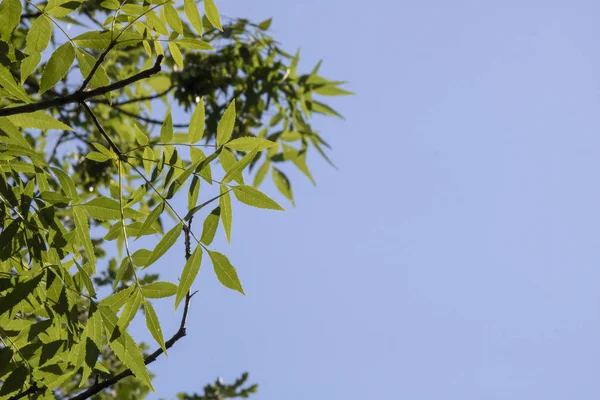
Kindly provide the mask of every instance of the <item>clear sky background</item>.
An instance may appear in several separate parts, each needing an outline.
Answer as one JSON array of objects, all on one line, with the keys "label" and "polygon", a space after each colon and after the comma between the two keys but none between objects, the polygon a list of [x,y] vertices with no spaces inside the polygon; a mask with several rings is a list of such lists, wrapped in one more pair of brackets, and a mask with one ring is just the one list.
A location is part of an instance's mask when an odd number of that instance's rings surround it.
[{"label": "clear sky background", "polygon": [[[226,244],[221,230],[214,248],[227,253],[240,274],[247,296],[220,287],[207,259],[199,273],[188,326],[188,336],[152,366],[158,397],[173,398],[176,392],[200,392],[204,384],[219,376],[230,382],[245,370],[260,385],[256,400],[480,399],[597,399],[600,395],[600,116],[599,2],[595,1],[460,1],[222,0],[217,3],[224,15],[261,21],[273,15],[273,34],[291,52],[302,45],[302,68],[307,72],[323,57],[322,75],[347,81],[358,96],[332,99],[331,104],[347,117],[345,121],[322,117],[314,123],[332,145],[336,171],[315,155],[309,159],[318,187],[292,173],[297,205],[294,209],[267,184],[264,189],[289,209],[282,214],[235,205],[232,246]],[[178,249],[157,267],[163,278],[176,282],[183,263]],[[157,302],[167,338],[177,329],[179,316],[172,313],[172,300]],[[139,336],[150,343],[138,318]]]}]

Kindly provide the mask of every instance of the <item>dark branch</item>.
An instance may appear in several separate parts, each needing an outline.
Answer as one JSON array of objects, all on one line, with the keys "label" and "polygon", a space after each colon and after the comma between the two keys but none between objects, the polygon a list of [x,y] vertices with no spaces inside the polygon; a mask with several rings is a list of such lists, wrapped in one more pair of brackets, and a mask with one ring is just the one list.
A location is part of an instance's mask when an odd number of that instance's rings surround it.
[{"label": "dark branch", "polygon": [[[176,87],[172,86],[166,90],[162,92],[152,95],[135,98],[127,100],[120,102],[113,102],[112,105],[115,106],[120,106],[144,101],[157,99],[162,97],[166,95]],[[104,99],[94,99],[90,101],[97,103],[110,104],[108,100]]]},{"label": "dark branch", "polygon": [[36,393],[39,389],[35,384],[31,386],[27,389],[27,390],[21,393],[8,398],[8,400],[17,400],[29,395]]},{"label": "dark branch", "polygon": [[81,103],[90,98],[103,95],[107,93],[121,89],[131,84],[140,80],[145,79],[161,71],[161,63],[163,56],[159,54],[153,67],[130,77],[106,86],[87,91],[80,91],[61,97],[40,102],[14,107],[0,109],[0,117],[14,115],[24,113],[28,113],[73,103]]},{"label": "dark branch", "polygon": [[[112,105],[111,107],[117,110],[121,113],[144,122],[158,125],[162,125],[165,121],[154,119],[148,118],[125,110],[116,105]],[[173,126],[175,128],[184,128],[189,127],[189,124],[178,123],[174,123]]]}]

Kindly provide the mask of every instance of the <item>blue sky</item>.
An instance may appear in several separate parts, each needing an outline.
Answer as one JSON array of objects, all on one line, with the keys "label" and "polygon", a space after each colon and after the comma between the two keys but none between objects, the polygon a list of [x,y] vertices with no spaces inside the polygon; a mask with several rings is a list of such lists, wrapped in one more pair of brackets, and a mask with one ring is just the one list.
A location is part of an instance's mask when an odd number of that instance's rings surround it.
[{"label": "blue sky", "polygon": [[[305,72],[324,57],[322,72],[326,77],[351,81],[349,88],[359,96],[336,99],[331,103],[347,120],[319,119],[314,122],[334,148],[332,156],[339,169],[332,169],[317,156],[309,158],[317,188],[300,175],[292,175],[297,206],[280,213],[235,206],[232,246],[226,244],[221,233],[214,247],[228,254],[240,275],[247,297],[222,288],[207,261],[200,271],[188,326],[188,336],[152,366],[158,397],[173,398],[178,391],[195,392],[218,376],[229,382],[245,370],[260,385],[256,400],[355,399],[596,399],[600,394],[597,374],[600,369],[600,166],[597,159],[600,144],[599,3],[590,1],[557,2],[383,1],[306,0],[302,2],[221,0],[218,4],[224,15],[262,20],[273,16],[273,33],[291,52],[301,45]],[[179,322],[170,300],[157,303],[166,336],[170,336]],[[176,248],[170,265],[164,260],[155,270],[175,282],[182,266]],[[264,189],[285,204],[268,184]],[[142,339],[142,321],[135,321]]]}]

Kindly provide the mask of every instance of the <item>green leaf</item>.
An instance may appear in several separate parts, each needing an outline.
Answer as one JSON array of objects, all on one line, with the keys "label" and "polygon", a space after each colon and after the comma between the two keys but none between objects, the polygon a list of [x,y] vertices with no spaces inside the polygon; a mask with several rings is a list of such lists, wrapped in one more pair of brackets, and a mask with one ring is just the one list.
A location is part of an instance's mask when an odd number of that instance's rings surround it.
[{"label": "green leaf", "polygon": [[272,22],[272,18],[268,18],[270,19],[265,20],[258,24],[259,29],[263,30],[264,31],[268,30]]},{"label": "green leaf", "polygon": [[116,312],[122,307],[129,298],[135,289],[135,286],[131,286],[127,288],[119,291],[107,297],[100,301],[100,306],[108,307]]},{"label": "green leaf", "polygon": [[[83,78],[87,79],[97,61],[92,55],[88,53],[83,50],[76,48],[76,54],[81,73]],[[96,88],[109,85],[110,84],[110,80],[103,66],[101,65],[95,72],[90,82],[90,87]]]},{"label": "green leaf", "polygon": [[230,181],[236,176],[241,174],[242,172],[254,158],[258,152],[258,146],[254,150],[250,151],[235,164],[231,167],[224,177],[222,181],[224,184]]},{"label": "green leaf", "polygon": [[193,28],[197,31],[201,37],[203,33],[202,20],[198,8],[194,0],[184,0],[184,9],[185,13]]},{"label": "green leaf", "polygon": [[251,137],[240,137],[242,138],[237,138],[228,142],[225,146],[231,149],[239,151],[250,151],[258,147],[258,151],[262,151],[275,145],[275,142],[263,138]]},{"label": "green leaf", "polygon": [[161,142],[167,144],[171,142],[173,137],[173,126],[171,113],[172,112],[168,111],[161,128],[160,134],[160,138]]},{"label": "green leaf", "polygon": [[52,171],[56,176],[64,193],[75,203],[79,202],[79,196],[76,189],[75,185],[71,178],[63,171],[60,169],[51,167]]},{"label": "green leaf", "polygon": [[344,117],[336,111],[329,106],[323,103],[316,101],[312,100],[311,105],[312,111],[322,114],[327,115],[332,115],[344,119]]},{"label": "green leaf", "polygon": [[165,17],[170,27],[176,32],[183,35],[183,25],[178,13],[172,5],[167,3],[163,7],[165,13]]},{"label": "green leaf", "polygon": [[76,228],[76,233],[82,243],[89,261],[89,263],[92,268],[94,274],[96,270],[96,263],[95,252],[93,244],[91,240],[90,230],[87,217],[82,209],[77,207],[73,207],[73,215]]},{"label": "green leaf", "polygon": [[109,157],[99,152],[91,152],[86,155],[86,157],[87,159],[98,162],[105,162],[111,159],[111,157]]},{"label": "green leaf", "polygon": [[149,176],[151,173],[152,167],[154,166],[155,162],[153,161],[155,156],[153,150],[149,147],[145,147],[143,151],[143,164],[146,172]]},{"label": "green leaf", "polygon": [[156,246],[147,262],[146,267],[150,266],[169,250],[175,243],[180,235],[182,230],[182,223],[179,223],[166,233]]},{"label": "green leaf", "polygon": [[212,251],[208,251],[215,272],[220,282],[226,287],[237,291],[245,295],[241,283],[239,279],[236,271],[229,261],[226,256],[221,253]]},{"label": "green leaf", "polygon": [[233,130],[235,122],[236,115],[235,108],[235,100],[230,103],[230,104],[225,111],[218,124],[217,129],[217,145],[222,145],[229,141],[231,137]]},{"label": "green leaf", "polygon": [[[18,365],[4,380],[3,384],[0,388],[0,396],[4,397],[19,390],[23,389],[29,373],[28,369],[23,365]],[[17,398],[16,396],[13,398]]]},{"label": "green leaf", "polygon": [[159,218],[163,212],[165,207],[165,203],[161,202],[152,210],[148,216],[144,221],[142,226],[140,229],[136,239],[140,237],[149,231],[154,224]]},{"label": "green leaf", "polygon": [[198,211],[214,201],[214,200],[218,199],[223,196],[223,193],[222,193],[218,195],[193,208],[188,212],[184,218],[184,221],[189,221]]},{"label": "green leaf", "polygon": [[175,310],[181,302],[189,291],[197,275],[201,265],[202,257],[202,247],[198,245],[195,250],[187,261],[183,269],[179,285],[176,293]]},{"label": "green leaf", "polygon": [[136,141],[140,146],[144,146],[148,144],[149,143],[149,139],[147,135],[143,132],[141,130],[136,123],[135,125],[134,123],[134,128]]},{"label": "green leaf", "polygon": [[[238,162],[238,161],[231,151],[227,149],[225,149],[220,152],[219,156],[219,160],[225,172],[228,173]],[[233,175],[233,179],[240,184],[244,184],[244,179],[241,171],[239,171]]]},{"label": "green leaf", "polygon": [[34,72],[41,60],[41,53],[33,53],[28,56],[21,61],[21,84],[23,84],[28,77]]},{"label": "green leaf", "polygon": [[100,50],[104,50],[110,45],[111,39],[110,32],[88,31],[72,39],[78,45],[87,48]]},{"label": "green leaf", "polygon": [[258,188],[266,176],[269,170],[270,164],[271,164],[269,159],[268,158],[258,170],[256,173],[255,178],[253,183],[253,187]]},{"label": "green leaf", "polygon": [[145,315],[146,319],[146,325],[149,331],[155,340],[167,355],[167,349],[166,349],[163,335],[161,327],[156,313],[153,307],[149,301],[145,301],[144,306]]},{"label": "green leaf", "polygon": [[294,204],[293,194],[290,182],[286,175],[275,167],[272,167],[272,175],[275,185],[280,192],[289,200]]},{"label": "green leaf", "polygon": [[327,96],[334,96],[351,95],[355,95],[355,93],[333,86],[326,85],[313,90],[315,91],[314,92],[320,95]]},{"label": "green leaf", "polygon": [[52,129],[73,131],[73,129],[67,125],[57,120],[43,111],[34,111],[36,112],[19,114],[8,116],[9,121],[18,127],[25,128],[48,130]]},{"label": "green leaf", "polygon": [[40,95],[56,85],[67,73],[75,59],[75,50],[70,42],[67,42],[60,46],[51,56],[43,71],[41,81],[39,93]]},{"label": "green leaf", "polygon": [[198,199],[200,186],[200,181],[199,177],[195,175],[192,179],[192,181],[189,188],[188,195],[188,210],[191,210],[196,204]]},{"label": "green leaf", "polygon": [[223,31],[218,10],[213,0],[204,0],[204,6],[205,14],[208,20],[212,25],[214,27],[221,31]]},{"label": "green leaf", "polygon": [[231,243],[231,237],[232,215],[231,199],[229,193],[230,189],[223,185],[220,185],[220,193],[221,195],[219,204],[221,213],[221,218],[228,242]]},{"label": "green leaf", "polygon": [[31,103],[30,99],[23,87],[17,84],[10,71],[4,67],[5,66],[0,65],[0,86],[6,90],[10,95],[26,103]]},{"label": "green leaf", "polygon": [[217,230],[218,224],[220,217],[221,211],[220,207],[216,207],[206,218],[203,224],[203,228],[201,238],[201,242],[207,246],[211,244],[214,239]]},{"label": "green leaf", "polygon": [[30,54],[41,53],[46,49],[52,36],[52,26],[51,22],[47,16],[42,15],[35,19],[27,33],[25,53]]},{"label": "green leaf", "polygon": [[140,249],[138,250],[132,254],[132,258],[135,265],[139,267],[142,267],[146,265],[152,253],[152,251],[145,249]]},{"label": "green leaf", "polygon": [[124,332],[128,327],[130,323],[133,319],[137,313],[140,307],[141,303],[141,297],[139,291],[136,291],[133,296],[128,299],[119,318],[118,323],[119,328]]},{"label": "green leaf", "polygon": [[175,40],[175,43],[185,48],[192,49],[192,50],[209,51],[214,50],[213,46],[199,39],[193,38],[184,38]]},{"label": "green leaf", "polygon": [[189,132],[190,144],[193,144],[201,140],[204,134],[205,124],[205,113],[204,98],[202,97],[197,104],[190,121]]},{"label": "green leaf", "polygon": [[168,46],[172,57],[175,62],[180,69],[184,69],[184,64],[183,57],[180,50],[179,49],[176,44],[176,43],[170,41],[169,43],[168,41]]},{"label": "green leaf", "polygon": [[159,33],[168,36],[169,34],[168,30],[166,26],[161,20],[161,19],[156,16],[157,15],[152,12],[148,12],[146,15],[147,22]]},{"label": "green leaf", "polygon": [[146,285],[141,286],[142,293],[144,297],[149,298],[163,298],[172,296],[176,294],[177,290],[177,285],[170,282],[154,282]]},{"label": "green leaf", "polygon": [[77,9],[81,4],[83,0],[49,0],[49,1],[44,11],[56,17],[64,17]]},{"label": "green leaf", "polygon": [[19,24],[20,19],[22,11],[22,5],[20,0],[3,0],[0,4],[0,36],[5,43],[10,43],[10,37],[12,32]]},{"label": "green leaf", "polygon": [[120,3],[116,0],[104,0],[100,5],[101,7],[112,10],[118,10],[120,6]]},{"label": "green leaf", "polygon": [[[135,376],[139,379],[152,390],[154,391],[151,382],[151,378],[145,365],[143,356],[138,346],[127,332],[121,332],[115,339],[110,341],[110,345],[119,359],[127,368],[131,369]],[[99,307],[105,328],[107,333],[107,337],[112,338],[114,330],[117,326],[117,318],[113,311],[108,307],[104,306]]]},{"label": "green leaf", "polygon": [[249,186],[241,185],[239,186],[235,186],[232,188],[235,196],[239,201],[245,204],[259,208],[267,209],[280,210],[285,210],[265,194]]},{"label": "green leaf", "polygon": [[[117,220],[121,219],[121,214],[119,202],[110,198],[102,196],[99,196],[86,203],[77,206],[85,210],[87,214],[91,217],[101,221]],[[145,217],[146,215],[138,211],[128,208],[123,208],[123,214],[124,218],[129,218],[136,219]]]}]

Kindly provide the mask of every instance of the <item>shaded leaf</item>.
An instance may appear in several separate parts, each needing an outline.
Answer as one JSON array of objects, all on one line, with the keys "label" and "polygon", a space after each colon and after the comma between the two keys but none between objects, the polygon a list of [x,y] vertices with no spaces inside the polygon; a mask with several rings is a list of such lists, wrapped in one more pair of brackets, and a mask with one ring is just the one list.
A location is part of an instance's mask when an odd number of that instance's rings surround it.
[{"label": "shaded leaf", "polygon": [[66,42],[66,43],[57,48],[51,56],[43,71],[41,81],[39,93],[41,94],[53,87],[65,76],[75,59],[75,50],[70,42]]}]

